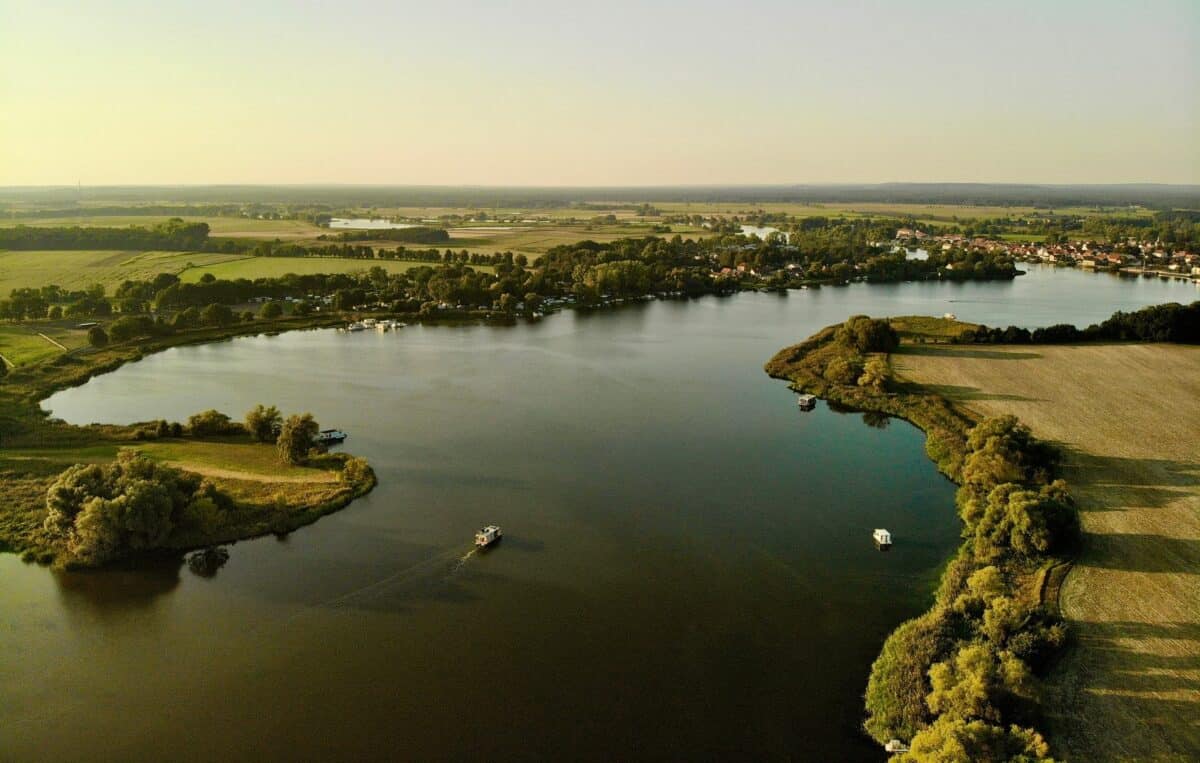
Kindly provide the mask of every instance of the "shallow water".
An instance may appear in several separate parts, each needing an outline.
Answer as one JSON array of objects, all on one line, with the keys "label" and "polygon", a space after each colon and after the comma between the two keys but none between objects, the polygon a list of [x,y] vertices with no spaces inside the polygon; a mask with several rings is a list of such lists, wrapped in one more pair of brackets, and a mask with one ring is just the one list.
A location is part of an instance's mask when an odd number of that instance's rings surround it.
[{"label": "shallow water", "polygon": [[[1117,309],[1199,298],[1188,284],[1036,268],[1014,283],[881,285],[641,304],[602,312],[561,314],[518,327],[410,327],[391,334],[312,331],[168,350],[50,398],[45,407],[71,422],[177,419],[211,406],[237,415],[259,401],[315,413],[321,423],[349,431],[348,450],[371,459],[380,487],[350,507],[288,536],[237,543],[215,577],[199,577],[177,562],[79,575],[56,574],[0,554],[0,759],[285,757],[374,758],[737,758],[880,759],[858,729],[867,670],[888,630],[924,608],[938,570],[957,542],[952,489],[923,455],[921,433],[900,421],[879,429],[825,407],[801,414],[785,384],[765,377],[760,367],[775,351],[851,314],[943,314],[995,325],[1098,321]],[[493,551],[470,554],[472,533],[490,522],[502,525],[506,537]],[[897,546],[886,555],[873,549],[869,532],[878,525],[892,530]]]}]

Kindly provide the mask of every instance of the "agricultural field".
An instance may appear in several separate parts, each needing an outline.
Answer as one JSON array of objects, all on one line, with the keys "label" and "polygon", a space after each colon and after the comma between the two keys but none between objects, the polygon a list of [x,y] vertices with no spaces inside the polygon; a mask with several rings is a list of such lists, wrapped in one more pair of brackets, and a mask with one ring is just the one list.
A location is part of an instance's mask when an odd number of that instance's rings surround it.
[{"label": "agricultural field", "polygon": [[[248,257],[242,256],[223,262],[190,268],[181,272],[180,277],[185,282],[197,282],[204,274],[209,273],[220,279],[249,279],[278,277],[291,273],[299,275],[361,272],[375,266],[380,266],[393,273],[404,272],[413,268],[431,265],[421,262],[305,257]],[[491,272],[491,266],[475,265],[476,270]]]},{"label": "agricultural field", "polygon": [[1060,444],[1065,454],[1064,474],[1079,504],[1084,535],[1083,548],[1061,588],[1059,603],[1074,632],[1075,643],[1046,681],[1049,728],[1054,745],[1070,760],[1185,760],[1200,748],[1200,608],[1200,372],[1200,347],[1158,344],[1088,344],[1076,346],[906,346],[892,358],[900,378],[929,388],[976,415],[1015,414],[1037,435]]},{"label": "agricultural field", "polygon": [[110,293],[125,280],[147,280],[162,272],[178,274],[193,265],[209,265],[241,258],[245,255],[153,251],[69,250],[50,250],[46,251],[0,251],[0,295],[7,296],[13,288],[38,287],[54,284],[67,289],[84,289],[96,283],[103,284]]},{"label": "agricultural field", "polygon": [[69,350],[85,346],[87,342],[87,336],[85,331],[74,329],[75,321],[58,321],[54,322],[40,322],[30,326],[8,323],[0,324],[0,355],[7,359],[10,366],[21,366],[39,362],[53,357]]}]

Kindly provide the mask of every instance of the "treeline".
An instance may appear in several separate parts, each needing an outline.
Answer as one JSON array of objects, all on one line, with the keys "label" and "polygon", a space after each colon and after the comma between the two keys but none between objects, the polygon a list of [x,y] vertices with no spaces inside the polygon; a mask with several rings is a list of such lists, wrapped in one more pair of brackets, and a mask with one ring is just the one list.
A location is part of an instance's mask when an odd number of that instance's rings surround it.
[{"label": "treeline", "polygon": [[90,250],[101,249],[176,250],[182,251],[203,249],[208,241],[209,225],[203,222],[185,222],[177,217],[163,223],[150,227],[131,226],[126,228],[106,227],[41,227],[19,226],[0,229],[0,249],[21,250]]},{"label": "treeline", "polygon": [[415,227],[372,230],[352,230],[342,231],[337,234],[323,234],[317,237],[321,240],[335,239],[346,242],[353,241],[391,241],[409,243],[440,244],[450,241],[450,235],[446,229],[426,226],[413,226]]},{"label": "treeline", "polygon": [[1076,510],[1064,482],[1055,479],[1058,451],[1038,440],[1012,416],[999,416],[971,425],[941,397],[895,387],[887,355],[898,346],[898,336],[888,322],[855,315],[840,325],[826,328],[798,345],[781,350],[765,366],[770,375],[791,380],[794,388],[872,415],[883,414],[904,417],[927,432],[926,451],[941,471],[960,485],[955,498],[965,540],[944,572],[932,610],[899,626],[888,638],[871,670],[866,693],[866,732],[882,744],[894,739],[909,741],[910,750],[900,761],[1048,760],[1049,749],[1039,731],[1039,680],[1068,636],[1066,626],[1056,614],[1038,604],[1041,573],[1072,550],[1079,533]]},{"label": "treeline", "polygon": [[1030,330],[1015,326],[1004,328],[981,326],[974,330],[965,332],[951,341],[958,343],[1033,344],[1057,344],[1093,341],[1131,341],[1172,342],[1188,344],[1200,344],[1200,300],[1187,305],[1172,303],[1151,306],[1132,312],[1117,312],[1105,321],[1080,329],[1070,324],[1061,324]]},{"label": "treeline", "polygon": [[1049,746],[1035,729],[1040,720],[1038,679],[1067,640],[1067,629],[1060,617],[1018,593],[1048,561],[1071,549],[1079,533],[1077,512],[1064,482],[1052,479],[1058,455],[1010,415],[979,422],[963,439],[927,442],[930,455],[961,484],[955,499],[966,540],[944,573],[932,610],[903,624],[890,635],[872,668],[866,693],[867,731],[877,740],[912,739],[905,761],[1047,759]]}]

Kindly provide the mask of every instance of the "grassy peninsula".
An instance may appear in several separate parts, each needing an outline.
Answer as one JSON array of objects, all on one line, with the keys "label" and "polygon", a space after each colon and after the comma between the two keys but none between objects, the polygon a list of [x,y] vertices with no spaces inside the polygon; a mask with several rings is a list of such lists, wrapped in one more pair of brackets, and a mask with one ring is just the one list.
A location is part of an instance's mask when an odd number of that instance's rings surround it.
[{"label": "grassy peninsula", "polygon": [[[1195,341],[1196,306],[1170,305],[1124,314],[1081,332],[1070,327],[1004,332],[949,320],[916,317],[874,320],[859,315],[778,353],[765,367],[769,374],[792,381],[794,387],[858,410],[888,413],[908,420],[927,432],[927,452],[942,472],[961,485],[956,498],[965,541],[944,573],[931,611],[902,625],[889,637],[871,672],[866,695],[868,733],[879,741],[911,739],[910,760],[1044,760],[1051,751],[1041,732],[1048,730],[1057,753],[1088,760],[1180,757],[1196,747],[1195,730],[1187,724],[1200,698],[1195,690],[1195,602],[1196,459],[1183,455],[1195,442],[1200,348],[1171,344],[1030,344],[1121,336]],[[1137,392],[1160,381],[1178,392],[1168,396]],[[980,346],[1005,335],[1025,346]],[[1042,442],[1012,414],[1018,414],[1055,445]],[[1079,534],[1076,500],[1084,516]]]},{"label": "grassy peninsula", "polygon": [[185,422],[150,421],[126,426],[108,425],[73,426],[48,417],[38,403],[57,390],[82,384],[94,376],[169,347],[219,340],[241,334],[322,326],[332,320],[313,316],[207,328],[68,352],[8,369],[0,378],[0,548],[40,562],[89,567],[131,555],[189,550],[270,533],[287,533],[343,506],[372,489],[376,476],[364,460],[347,455],[310,452],[316,422],[293,416],[301,427],[290,454],[276,444],[276,430],[291,431],[276,411],[263,432],[209,411]]}]

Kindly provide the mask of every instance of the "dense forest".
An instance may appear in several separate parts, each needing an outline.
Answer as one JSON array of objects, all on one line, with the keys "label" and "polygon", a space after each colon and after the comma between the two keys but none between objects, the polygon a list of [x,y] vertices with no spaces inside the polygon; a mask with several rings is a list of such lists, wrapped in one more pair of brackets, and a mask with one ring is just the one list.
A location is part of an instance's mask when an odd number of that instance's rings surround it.
[{"label": "dense forest", "polygon": [[122,228],[114,227],[40,227],[18,226],[10,228],[0,227],[0,249],[21,250],[80,250],[103,249],[158,250],[199,250],[205,247],[209,234],[209,224],[202,222],[185,222],[178,217],[150,227],[131,226]]}]

